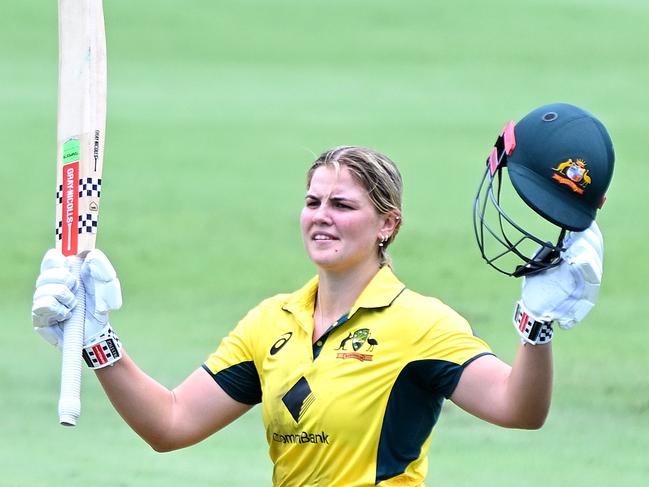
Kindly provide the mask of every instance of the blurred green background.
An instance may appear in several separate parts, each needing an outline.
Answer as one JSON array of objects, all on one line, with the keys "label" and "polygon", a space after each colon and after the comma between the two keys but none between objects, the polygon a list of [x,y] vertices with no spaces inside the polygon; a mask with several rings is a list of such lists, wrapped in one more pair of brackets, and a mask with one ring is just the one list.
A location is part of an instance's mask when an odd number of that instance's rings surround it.
[{"label": "blurred green background", "polygon": [[[615,176],[599,221],[606,240],[606,272],[598,305],[582,326],[555,336],[556,374],[553,407],[544,429],[533,432],[509,431],[481,422],[447,403],[431,447],[428,485],[568,486],[645,485],[649,475],[649,359],[645,311],[649,265],[647,257],[649,87],[649,4],[641,0],[495,0],[490,2],[411,0],[246,0],[230,1],[110,0],[105,2],[109,57],[108,123],[99,245],[112,259],[123,283],[124,306],[111,320],[138,365],[171,388],[197,367],[241,316],[264,297],[298,288],[315,272],[302,250],[297,220],[304,194],[304,172],[317,154],[335,145],[354,144],[375,147],[397,161],[405,178],[405,223],[392,251],[398,275],[414,290],[439,297],[464,314],[503,359],[512,359],[518,341],[508,321],[521,283],[498,274],[481,262],[473,237],[471,207],[485,158],[502,124],[548,102],[566,101],[593,111],[608,126],[618,155]],[[59,354],[31,331],[29,312],[33,284],[43,252],[53,244],[57,81],[57,13],[55,1],[4,2],[0,17],[0,169],[2,221],[0,290],[0,486],[270,486],[271,470],[258,408],[199,446],[168,454],[156,454],[128,428],[111,408],[91,372],[84,370],[83,411],[77,429],[63,429],[57,422]]]}]

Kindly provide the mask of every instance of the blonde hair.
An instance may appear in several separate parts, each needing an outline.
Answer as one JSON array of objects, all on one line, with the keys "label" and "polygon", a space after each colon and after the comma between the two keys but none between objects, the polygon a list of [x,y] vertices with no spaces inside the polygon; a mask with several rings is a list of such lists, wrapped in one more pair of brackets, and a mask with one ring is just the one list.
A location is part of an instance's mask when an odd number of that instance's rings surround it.
[{"label": "blonde hair", "polygon": [[367,192],[370,200],[379,215],[396,214],[397,220],[394,231],[382,245],[377,245],[380,266],[391,265],[391,260],[387,252],[387,247],[394,241],[402,223],[401,213],[403,184],[401,174],[393,161],[386,156],[369,148],[354,146],[340,146],[322,153],[314,162],[307,173],[307,188],[309,187],[314,173],[319,167],[326,166],[333,167],[338,173],[343,165],[347,168],[356,182],[360,184]]}]

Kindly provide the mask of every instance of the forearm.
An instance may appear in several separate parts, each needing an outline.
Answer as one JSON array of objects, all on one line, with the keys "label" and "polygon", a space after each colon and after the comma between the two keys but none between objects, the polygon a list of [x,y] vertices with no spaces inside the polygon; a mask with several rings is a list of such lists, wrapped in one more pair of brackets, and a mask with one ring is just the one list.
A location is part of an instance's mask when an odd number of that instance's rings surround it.
[{"label": "forearm", "polygon": [[173,415],[174,393],[147,375],[132,361],[128,355],[124,354],[123,358],[111,366],[96,370],[96,374],[109,399],[117,411],[133,430],[155,449],[160,449],[159,445],[166,444],[165,436],[169,433]]},{"label": "forearm", "polygon": [[513,423],[509,426],[523,428],[538,428],[542,426],[549,411],[551,400],[553,376],[552,345],[548,343],[543,345],[520,345],[509,375],[507,379],[507,384],[505,390],[505,403],[508,410],[508,416]]}]

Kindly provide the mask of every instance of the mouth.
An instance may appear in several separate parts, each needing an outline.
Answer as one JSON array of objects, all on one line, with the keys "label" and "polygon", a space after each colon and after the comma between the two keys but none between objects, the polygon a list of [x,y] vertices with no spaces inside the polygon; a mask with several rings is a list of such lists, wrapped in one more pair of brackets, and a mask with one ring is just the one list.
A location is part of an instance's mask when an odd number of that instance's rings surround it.
[{"label": "mouth", "polygon": [[311,235],[311,240],[316,241],[321,241],[321,242],[338,240],[337,238],[330,234],[325,232],[316,232]]}]

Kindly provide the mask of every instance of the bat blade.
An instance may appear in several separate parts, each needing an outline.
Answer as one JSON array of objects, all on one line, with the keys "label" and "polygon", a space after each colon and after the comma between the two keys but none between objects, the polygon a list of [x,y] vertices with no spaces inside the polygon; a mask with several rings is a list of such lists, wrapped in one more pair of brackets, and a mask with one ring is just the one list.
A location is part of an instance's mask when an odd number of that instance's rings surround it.
[{"label": "bat blade", "polygon": [[[95,247],[98,224],[105,136],[107,74],[105,32],[102,0],[59,0],[59,87],[57,129],[57,174],[55,242],[58,249],[66,256],[72,256],[72,272],[78,277],[85,253]],[[74,426],[80,414],[81,355],[83,341],[83,332],[85,309],[85,291],[81,280],[76,294],[78,302],[71,317],[64,326],[64,345],[62,358],[61,389],[59,401],[59,420],[62,425]]]},{"label": "bat blade", "polygon": [[57,213],[56,244],[64,255],[77,255],[95,247],[101,189],[101,181],[105,136],[107,75],[106,70],[106,49],[102,0],[59,0],[59,89],[57,135]]}]

